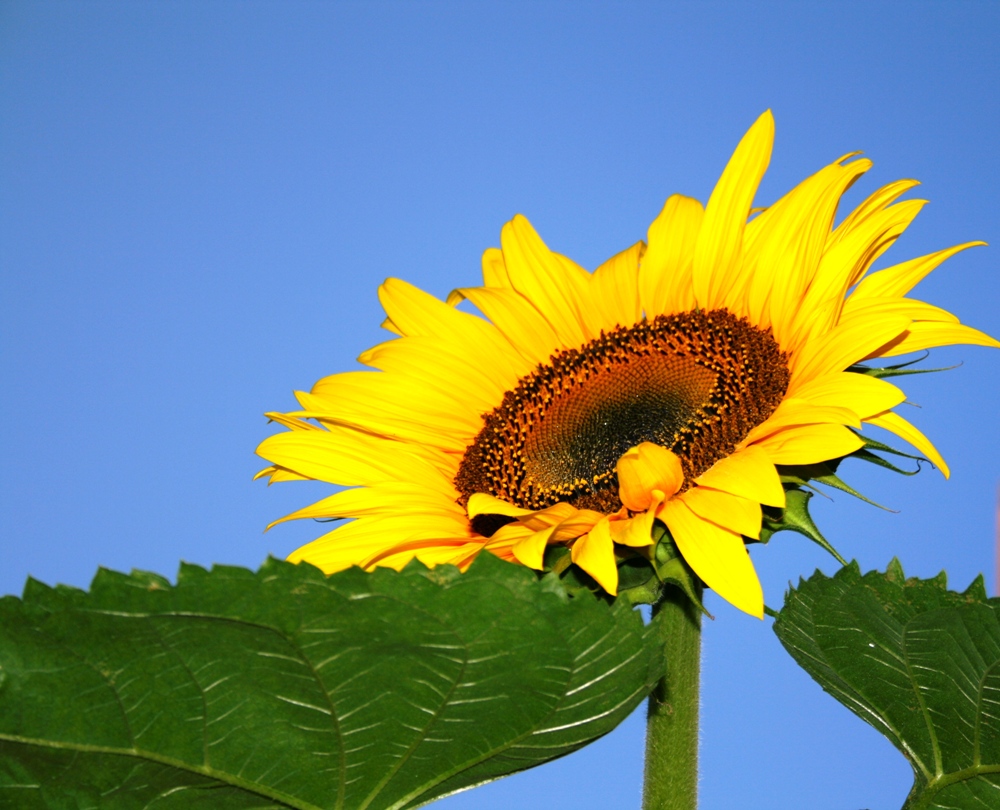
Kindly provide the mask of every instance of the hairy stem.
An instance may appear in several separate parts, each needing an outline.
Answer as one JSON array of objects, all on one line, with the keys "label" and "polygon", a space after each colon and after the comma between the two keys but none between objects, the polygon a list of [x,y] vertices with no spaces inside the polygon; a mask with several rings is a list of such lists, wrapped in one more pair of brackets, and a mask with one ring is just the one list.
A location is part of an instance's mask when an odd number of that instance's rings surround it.
[{"label": "hairy stem", "polygon": [[648,706],[643,801],[642,810],[696,810],[697,804],[701,615],[699,610],[679,588],[668,586],[653,610],[654,619],[665,642],[666,674],[649,697]]}]

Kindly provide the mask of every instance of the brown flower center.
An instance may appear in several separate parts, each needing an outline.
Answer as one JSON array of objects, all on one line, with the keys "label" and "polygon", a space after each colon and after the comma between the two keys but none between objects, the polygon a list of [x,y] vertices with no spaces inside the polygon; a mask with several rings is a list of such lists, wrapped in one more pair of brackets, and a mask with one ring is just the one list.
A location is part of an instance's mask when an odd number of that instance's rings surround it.
[{"label": "brown flower center", "polygon": [[733,450],[752,428],[766,420],[781,401],[789,382],[787,359],[768,330],[762,330],[722,309],[662,316],[604,334],[579,349],[560,351],[506,393],[500,405],[484,417],[484,426],[464,454],[455,482],[464,502],[475,492],[485,492],[524,508],[537,509],[562,501],[608,513],[619,510],[615,462],[630,448],[646,440],[668,448],[680,457],[686,481],[696,477]]}]

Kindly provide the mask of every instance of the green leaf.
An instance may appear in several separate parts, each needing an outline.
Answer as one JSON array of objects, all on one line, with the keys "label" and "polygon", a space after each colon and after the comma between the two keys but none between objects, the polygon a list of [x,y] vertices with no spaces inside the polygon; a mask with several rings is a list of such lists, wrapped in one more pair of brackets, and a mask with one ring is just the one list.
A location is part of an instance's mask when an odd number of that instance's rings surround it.
[{"label": "green leaf", "polygon": [[788,652],[825,690],[884,735],[902,752],[914,769],[914,784],[904,810],[977,810],[1000,806],[1000,599],[988,599],[981,576],[962,594],[948,590],[944,573],[930,580],[906,579],[897,560],[883,573],[871,572],[862,576],[856,563],[851,563],[831,578],[819,572],[789,592],[773,628]]},{"label": "green leaf", "polygon": [[326,577],[316,568],[270,560],[256,573],[240,568],[182,566],[176,587],[154,574],[99,572],[89,592],[28,582],[23,599],[0,598],[0,806],[23,808],[133,808],[226,810],[272,808],[367,810],[414,808],[440,796],[563,756],[611,730],[637,706],[662,674],[660,642],[624,602],[610,606],[586,593],[571,599],[559,582],[483,554],[465,575],[448,566],[429,570],[415,563],[399,573],[383,569],[370,574],[354,569]]}]

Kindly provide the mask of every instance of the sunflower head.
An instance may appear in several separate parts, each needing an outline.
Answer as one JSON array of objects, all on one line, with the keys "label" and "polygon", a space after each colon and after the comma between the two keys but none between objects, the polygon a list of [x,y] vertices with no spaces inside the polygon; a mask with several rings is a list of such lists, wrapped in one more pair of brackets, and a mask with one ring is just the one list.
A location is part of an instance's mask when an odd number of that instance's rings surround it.
[{"label": "sunflower head", "polygon": [[[258,474],[276,480],[317,479],[347,488],[284,518],[354,518],[290,555],[332,572],[352,565],[401,567],[414,558],[428,565],[450,563],[465,568],[483,550],[541,571],[578,571],[591,586],[615,596],[620,587],[655,596],[659,581],[676,581],[694,595],[702,582],[742,610],[761,617],[764,599],[746,545],[792,527],[825,544],[805,512],[810,479],[841,486],[836,467],[847,456],[870,460],[887,447],[864,434],[865,424],[884,428],[908,442],[948,476],[946,464],[925,436],[893,410],[906,396],[886,378],[908,373],[904,363],[886,365],[877,361],[956,342],[1000,347],[998,342],[937,307],[907,297],[910,290],[946,258],[977,243],[962,244],[871,273],[871,266],[913,220],[924,202],[898,199],[916,183],[897,181],[877,190],[835,226],[839,198],[871,164],[850,154],[824,167],[766,209],[753,209],[754,194],[770,159],[774,121],[767,111],[739,143],[706,205],[680,194],[670,197],[641,240],[590,272],[548,247],[520,214],[502,228],[500,246],[483,255],[483,285],[455,290],[444,303],[395,278],[379,288],[388,330],[397,336],[360,356],[371,371],[336,374],[297,394],[301,410],[269,416],[289,429],[266,439],[257,450],[271,465]],[[465,299],[481,316],[455,307]]]}]

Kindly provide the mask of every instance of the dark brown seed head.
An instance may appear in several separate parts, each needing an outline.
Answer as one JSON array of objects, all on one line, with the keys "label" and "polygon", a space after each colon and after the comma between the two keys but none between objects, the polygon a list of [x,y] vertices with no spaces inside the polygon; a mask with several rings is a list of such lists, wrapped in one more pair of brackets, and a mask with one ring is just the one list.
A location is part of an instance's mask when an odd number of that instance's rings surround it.
[{"label": "dark brown seed head", "polygon": [[473,493],[484,492],[525,508],[538,509],[562,501],[608,513],[619,510],[615,464],[628,449],[646,440],[667,447],[680,457],[686,480],[695,478],[733,450],[752,428],[766,420],[780,403],[789,383],[787,359],[768,330],[762,330],[722,309],[661,316],[604,334],[579,349],[560,351],[506,393],[500,405],[484,417],[484,426],[464,454],[455,482],[464,504]]}]

